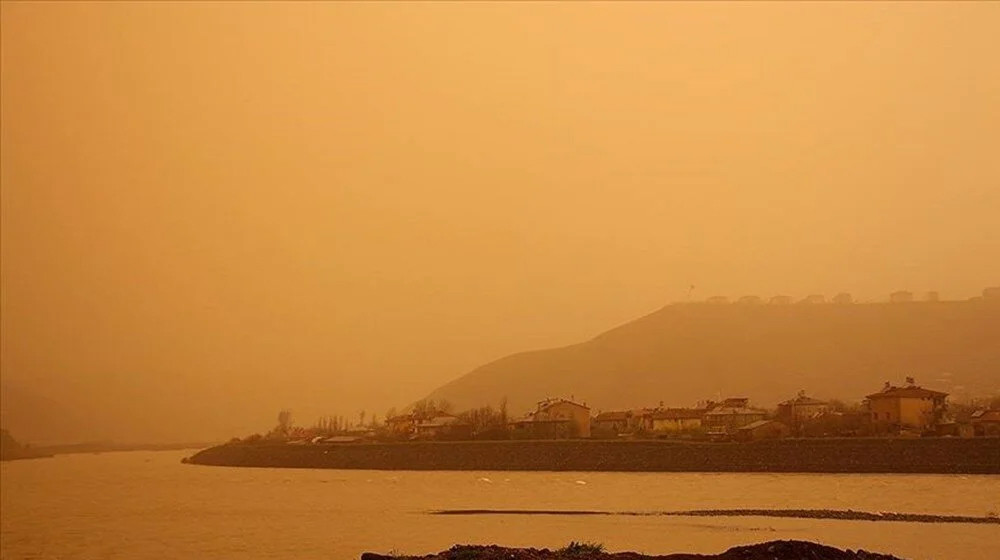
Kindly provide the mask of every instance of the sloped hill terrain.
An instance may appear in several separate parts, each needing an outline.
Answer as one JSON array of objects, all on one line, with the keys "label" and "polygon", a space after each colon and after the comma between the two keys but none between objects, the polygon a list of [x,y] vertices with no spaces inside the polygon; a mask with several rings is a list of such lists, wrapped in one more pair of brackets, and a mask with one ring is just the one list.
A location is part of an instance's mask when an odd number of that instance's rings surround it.
[{"label": "sloped hill terrain", "polygon": [[720,304],[674,304],[577,345],[511,355],[480,367],[434,391],[429,398],[450,400],[458,409],[492,403],[506,397],[512,412],[525,411],[546,396],[573,396],[596,410],[657,405],[680,406],[723,396],[747,396],[757,405],[770,407],[804,389],[813,396],[856,401],[880,389],[887,379],[898,384],[911,375],[923,386],[962,396],[1000,394],[1000,303],[983,299],[957,302],[760,305]]}]

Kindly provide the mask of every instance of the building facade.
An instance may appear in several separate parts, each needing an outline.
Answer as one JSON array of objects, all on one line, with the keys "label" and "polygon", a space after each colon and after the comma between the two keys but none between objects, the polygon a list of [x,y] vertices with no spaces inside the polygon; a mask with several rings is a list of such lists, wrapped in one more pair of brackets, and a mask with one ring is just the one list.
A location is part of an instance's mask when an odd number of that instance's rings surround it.
[{"label": "building facade", "polygon": [[522,419],[511,423],[512,437],[535,439],[586,438],[591,437],[591,423],[590,410],[586,405],[565,399],[548,399],[538,403],[536,410]]},{"label": "building facade", "polygon": [[887,382],[882,391],[871,394],[866,397],[873,429],[877,433],[891,433],[901,431],[913,431],[924,432],[932,430],[941,422],[946,408],[947,393],[930,390],[915,385],[909,378],[907,385],[903,387],[893,386]]},{"label": "building facade", "polygon": [[778,404],[777,416],[779,420],[790,426],[795,426],[809,419],[825,413],[830,410],[830,406],[828,402],[808,397],[803,390],[795,398]]}]

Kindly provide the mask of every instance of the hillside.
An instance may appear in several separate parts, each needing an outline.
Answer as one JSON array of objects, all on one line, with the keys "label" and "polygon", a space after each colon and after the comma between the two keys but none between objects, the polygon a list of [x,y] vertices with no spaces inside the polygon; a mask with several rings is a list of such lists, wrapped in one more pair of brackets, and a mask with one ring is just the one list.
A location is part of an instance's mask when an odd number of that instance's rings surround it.
[{"label": "hillside", "polygon": [[664,404],[680,406],[720,396],[747,396],[758,405],[770,407],[803,389],[815,396],[855,401],[881,388],[886,379],[900,384],[905,376],[914,376],[922,386],[946,391],[958,396],[1000,394],[1000,304],[981,299],[957,302],[761,305],[719,304],[674,304],[576,345],[511,355],[480,367],[434,391],[429,398],[450,400],[458,409],[497,402],[506,395],[512,412],[525,411],[544,396],[574,396],[596,410]]}]

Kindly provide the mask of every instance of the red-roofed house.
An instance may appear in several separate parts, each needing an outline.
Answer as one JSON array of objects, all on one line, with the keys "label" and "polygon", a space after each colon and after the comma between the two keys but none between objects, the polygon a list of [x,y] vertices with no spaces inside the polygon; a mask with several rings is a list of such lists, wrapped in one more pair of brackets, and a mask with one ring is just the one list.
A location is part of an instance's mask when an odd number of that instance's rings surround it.
[{"label": "red-roofed house", "polygon": [[874,430],[879,433],[907,430],[925,432],[933,429],[940,423],[946,407],[947,393],[935,391],[916,386],[911,377],[905,387],[895,387],[887,382],[882,391],[866,396]]}]

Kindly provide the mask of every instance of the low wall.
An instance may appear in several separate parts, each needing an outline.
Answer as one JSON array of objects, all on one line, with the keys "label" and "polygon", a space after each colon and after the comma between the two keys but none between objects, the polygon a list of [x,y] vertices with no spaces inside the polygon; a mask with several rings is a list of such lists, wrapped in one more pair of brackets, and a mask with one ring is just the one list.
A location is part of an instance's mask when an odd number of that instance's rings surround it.
[{"label": "low wall", "polygon": [[608,471],[742,472],[891,473],[933,473],[1000,474],[1000,438],[960,439],[956,438],[896,439],[800,439],[747,443],[698,443],[659,441],[605,441],[583,440],[467,442],[427,442],[321,445],[251,444],[228,444],[203,450],[186,461],[196,464],[225,466],[393,470],[443,470]]}]

